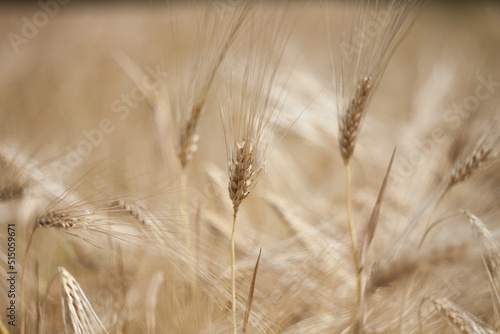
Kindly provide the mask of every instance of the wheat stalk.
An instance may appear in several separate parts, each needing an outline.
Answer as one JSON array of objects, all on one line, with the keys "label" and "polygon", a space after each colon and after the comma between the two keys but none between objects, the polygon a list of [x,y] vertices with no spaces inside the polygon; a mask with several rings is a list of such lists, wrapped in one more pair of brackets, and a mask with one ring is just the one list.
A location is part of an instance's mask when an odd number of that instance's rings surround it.
[{"label": "wheat stalk", "polygon": [[[379,82],[388,63],[402,40],[413,24],[416,17],[417,9],[422,1],[396,1],[389,2],[388,7],[377,1],[372,8],[370,1],[355,1],[352,26],[345,32],[348,36],[341,41],[338,52],[333,51],[331,37],[328,38],[333,75],[337,92],[337,101],[339,136],[338,135],[340,153],[344,162],[346,177],[346,202],[347,216],[354,268],[357,278],[357,306],[361,304],[362,290],[362,281],[356,228],[352,211],[351,196],[351,179],[350,160],[354,152],[355,146],[369,102]],[[365,21],[370,13],[375,13],[376,21],[383,15],[388,15],[382,23],[375,26],[366,26]],[[329,21],[327,16],[327,33],[330,34]]]},{"label": "wheat stalk", "polygon": [[428,218],[426,228],[420,242],[420,247],[432,226],[431,222],[441,203],[450,190],[456,185],[466,181],[475,174],[486,168],[500,157],[495,151],[499,141],[498,120],[492,120],[492,122],[487,130],[478,139],[472,152],[468,152],[465,148],[463,152],[454,154],[457,158],[454,166],[449,175],[449,179],[442,189],[436,191],[438,197]]},{"label": "wheat stalk", "polygon": [[[246,55],[242,58],[245,65],[242,73],[232,72],[230,82],[232,84],[225,97],[221,99],[222,103],[220,111],[226,143],[229,182],[228,187],[229,197],[233,205],[233,218],[231,234],[231,269],[233,334],[237,333],[236,314],[235,259],[235,247],[234,242],[236,222],[238,211],[242,202],[249,194],[264,167],[272,128],[279,114],[275,112],[281,99],[271,99],[276,94],[275,83],[279,62],[282,56],[286,41],[283,35],[282,19],[277,18],[275,25],[268,31],[265,24],[257,28],[254,24],[250,28],[251,37],[248,42],[249,48]],[[235,83],[233,78],[238,73],[241,81]]]}]

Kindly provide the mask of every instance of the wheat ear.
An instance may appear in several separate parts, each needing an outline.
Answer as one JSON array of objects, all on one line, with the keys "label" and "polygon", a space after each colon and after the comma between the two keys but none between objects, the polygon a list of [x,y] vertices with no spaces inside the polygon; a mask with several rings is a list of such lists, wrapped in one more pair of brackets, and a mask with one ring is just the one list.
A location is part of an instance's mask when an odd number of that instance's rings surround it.
[{"label": "wheat ear", "polygon": [[430,297],[426,299],[433,303],[433,305],[436,311],[440,312],[447,320],[449,326],[457,330],[463,334],[492,334],[495,332],[486,328],[480,324],[479,320],[475,319],[472,315],[470,315],[458,306],[445,298],[436,298]]},{"label": "wheat ear", "polygon": [[120,200],[114,200],[106,204],[106,205],[112,209],[117,209],[126,213],[132,217],[138,224],[143,225],[147,225],[147,219],[145,215],[139,206],[132,202],[131,201],[119,199]]},{"label": "wheat ear", "polygon": [[475,236],[479,240],[483,250],[482,254],[482,258],[484,266],[487,271],[491,286],[493,298],[497,301],[497,306],[500,306],[500,245],[486,225],[475,215],[464,210],[463,213],[468,219]]},{"label": "wheat ear", "polygon": [[256,163],[255,159],[256,155],[255,149],[253,141],[244,138],[241,142],[236,144],[237,151],[233,160],[229,168],[230,179],[228,188],[229,192],[229,196],[233,204],[233,221],[231,235],[231,274],[232,296],[232,301],[233,333],[236,333],[236,300],[235,277],[235,247],[234,243],[236,220],[240,204],[249,195],[252,184],[260,172],[261,168],[256,169]]},{"label": "wheat ear", "polygon": [[498,141],[498,121],[493,121],[492,125],[480,139],[474,150],[464,159],[458,159],[450,174],[448,182],[442,191],[429,216],[424,234],[420,242],[420,247],[431,226],[431,221],[440,204],[448,192],[456,185],[466,181],[472,176],[478,172],[483,168],[499,158],[497,154],[494,152],[494,148]]},{"label": "wheat ear", "polygon": [[[182,168],[181,182],[182,192],[182,210],[186,234],[185,238],[186,244],[190,252],[190,264],[191,276],[195,278],[194,267],[194,261],[191,248],[191,235],[189,225],[189,220],[186,208],[187,174],[186,169],[188,164],[192,159],[198,147],[199,136],[197,132],[201,118],[205,108],[206,99],[210,91],[217,74],[247,15],[251,7],[250,2],[244,5],[240,15],[235,18],[235,23],[231,28],[219,51],[211,68],[205,82],[203,82],[200,95],[195,97],[195,101],[189,118],[180,134],[178,153]],[[194,292],[194,281],[192,287]]]},{"label": "wheat ear", "polygon": [[233,219],[231,235],[231,273],[232,311],[233,333],[236,334],[236,298],[235,275],[235,247],[234,242],[236,219],[238,210],[242,200],[248,196],[251,183],[250,177],[252,177],[254,173],[253,168],[254,161],[253,154],[253,146],[251,142],[248,142],[244,139],[242,143],[237,145],[236,161],[233,161],[230,168],[229,195],[233,205]]},{"label": "wheat ear", "polygon": [[[178,155],[181,163],[182,169],[185,169],[191,160],[198,147],[199,136],[197,132],[201,118],[205,108],[205,103],[220,68],[230,49],[252,6],[251,2],[248,2],[243,5],[241,10],[235,18],[234,23],[231,27],[228,34],[223,42],[205,79],[202,84],[199,95],[195,96],[195,101],[191,111],[190,116],[183,127],[180,135],[179,142]],[[206,59],[200,59],[201,63]]]},{"label": "wheat ear", "polygon": [[369,95],[371,88],[371,81],[369,77],[364,77],[358,86],[356,92],[343,116],[340,120],[339,146],[341,155],[344,161],[346,176],[346,203],[348,218],[349,233],[351,241],[352,252],[355,270],[357,278],[357,304],[359,304],[361,299],[362,281],[360,269],[358,245],[355,226],[352,211],[351,188],[351,174],[349,161],[353,153],[361,122],[363,118]]},{"label": "wheat ear", "polygon": [[363,77],[358,85],[354,95],[340,120],[339,144],[340,152],[345,164],[348,165],[351,157],[354,151],[355,145],[366,108],[368,100],[372,87],[370,77]]},{"label": "wheat ear", "polygon": [[346,176],[346,203],[348,218],[348,223],[354,266],[357,279],[357,304],[359,304],[361,299],[362,282],[360,269],[358,245],[355,226],[352,211],[351,188],[351,174],[349,161],[353,153],[360,125],[364,115],[368,97],[371,87],[369,78],[365,77],[361,82],[356,91],[356,93],[340,121],[339,147],[341,155],[344,161]]},{"label": "wheat ear", "polygon": [[0,183],[0,201],[5,201],[22,198],[26,192],[28,186],[29,180],[24,174],[23,168],[4,152],[0,151],[0,167],[3,165],[7,169],[9,177],[7,181]]},{"label": "wheat ear", "polygon": [[248,195],[253,182],[258,175],[261,169],[256,169],[255,158],[256,154],[253,141],[244,138],[241,142],[236,144],[237,146],[237,152],[229,168],[230,177],[229,186],[229,195],[233,205],[234,216],[236,216],[243,198],[244,200]]},{"label": "wheat ear", "polygon": [[[60,274],[63,294],[62,299],[63,307],[63,314],[67,307],[72,328],[77,333],[108,333],[106,329],[100,320],[79,284],[71,274],[63,268],[59,266],[58,270]],[[65,316],[63,315],[63,321],[65,322]]]},{"label": "wheat ear", "polygon": [[459,183],[464,182],[484,165],[486,164],[491,156],[492,152],[492,148],[487,148],[481,147],[472,153],[472,155],[466,160],[456,165],[454,169],[452,170],[450,180],[447,186],[447,190]]}]

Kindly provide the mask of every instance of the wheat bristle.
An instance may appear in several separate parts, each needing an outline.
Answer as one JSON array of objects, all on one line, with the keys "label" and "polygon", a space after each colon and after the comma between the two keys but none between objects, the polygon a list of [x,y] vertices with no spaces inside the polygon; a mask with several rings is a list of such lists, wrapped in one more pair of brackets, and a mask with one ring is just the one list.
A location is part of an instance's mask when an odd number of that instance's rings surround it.
[{"label": "wheat bristle", "polygon": [[188,119],[182,132],[181,131],[180,140],[178,154],[183,170],[188,165],[197,149],[199,136],[197,133],[197,129],[200,121],[203,110],[203,103],[199,103],[194,106],[192,110],[190,118]]},{"label": "wheat bristle", "polygon": [[132,217],[138,223],[142,225],[146,225],[147,224],[147,220],[141,209],[135,204],[129,201],[123,200],[114,200],[108,204],[110,208],[115,208],[121,211],[123,211]]}]

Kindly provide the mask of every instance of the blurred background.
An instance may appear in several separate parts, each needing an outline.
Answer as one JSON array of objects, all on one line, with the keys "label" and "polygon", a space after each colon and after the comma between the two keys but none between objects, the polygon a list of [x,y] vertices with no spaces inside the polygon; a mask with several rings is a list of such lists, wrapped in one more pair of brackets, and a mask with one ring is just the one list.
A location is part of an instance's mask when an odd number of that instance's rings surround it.
[{"label": "blurred background", "polygon": [[[146,94],[138,89],[134,69],[160,81],[166,78],[174,86],[178,73],[192,68],[202,2],[117,1],[42,0],[38,2],[0,1],[0,144],[14,149],[24,159],[57,175],[72,193],[95,194],[127,195],[149,203],[176,233],[181,230],[179,164],[174,151],[170,159],[162,160],[155,136],[150,102]],[[272,144],[273,151],[254,195],[245,202],[237,236],[246,287],[260,245],[268,252],[263,260],[267,281],[276,282],[276,294],[262,287],[260,298],[262,327],[255,326],[254,332],[265,332],[262,328],[282,328],[324,313],[343,316],[342,321],[328,319],[330,325],[349,321],[344,305],[353,305],[346,287],[351,283],[349,256],[344,199],[345,176],[337,145],[337,116],[323,12],[319,1],[287,1],[296,16],[284,58],[290,94],[282,113],[294,115],[307,110],[281,142]],[[388,189],[388,208],[376,250],[382,250],[387,240],[392,241],[448,171],[455,158],[450,143],[465,133],[474,119],[488,123],[488,116],[497,115],[500,81],[500,3],[496,1],[429,1],[391,60],[371,104],[356,149],[353,169],[354,207],[358,221],[367,222],[394,145],[399,151],[393,168],[395,180]],[[223,312],[228,265],[229,201],[227,197],[226,152],[217,99],[211,98],[200,126],[200,146],[189,168],[188,213],[193,223],[202,206],[201,245],[207,268],[219,281],[207,284],[211,303],[200,299],[194,307],[182,270],[175,272],[169,262],[149,260],[150,267],[134,263],[129,268],[131,296],[136,313],[128,319],[130,332],[141,332],[147,316],[142,314],[145,286],[156,269],[167,272],[168,292],[161,305],[170,319],[158,320],[160,330],[175,327],[174,333],[194,333],[215,323],[213,332],[228,332],[228,317]],[[40,284],[44,287],[58,265],[64,265],[88,288],[97,281],[108,290],[105,256],[90,246],[69,248],[66,239],[44,234],[33,247],[49,258],[40,267]],[[471,262],[482,269],[477,257],[459,268],[429,276],[435,290],[421,290],[421,296],[444,291],[491,325],[494,317],[485,276],[468,280]],[[471,181],[471,187],[450,195],[442,211],[466,208],[479,215],[485,212],[492,229],[498,229],[500,179],[495,168]],[[293,203],[286,208],[302,209],[312,237],[306,245],[325,257],[312,262],[299,232],[290,230],[282,216],[266,204],[268,194],[279,194],[279,199]],[[478,91],[490,93],[469,119],[456,127],[444,117]],[[443,146],[435,147],[409,169],[408,163],[436,127],[449,134]],[[230,15],[237,0],[215,0],[216,15]],[[438,242],[450,234],[470,237],[470,231],[464,223],[461,230],[445,227],[436,234]],[[96,306],[110,325],[116,317],[107,306],[116,300],[110,297]],[[388,317],[399,312],[399,302],[389,303],[381,309]],[[384,318],[371,312],[375,329]],[[324,254],[319,241],[328,239],[330,248]],[[58,323],[60,313],[53,311],[48,322]],[[334,19],[331,28],[340,35],[342,26]],[[207,323],[189,321],[193,311]],[[81,148],[86,152],[73,160],[72,152]],[[482,282],[481,295],[469,287],[478,286],[477,281]],[[302,284],[306,277],[318,278],[313,284]],[[279,6],[285,2],[265,2],[263,6]],[[288,274],[289,268],[297,268],[297,277]],[[92,300],[100,291],[88,289]],[[332,18],[339,18],[343,13],[332,10]],[[445,322],[433,332],[442,334]],[[331,301],[338,297],[342,301],[333,307]],[[82,143],[91,141],[92,147],[83,148]],[[390,300],[391,291],[379,300]],[[289,311],[278,314],[283,306]],[[173,142],[166,144],[173,152]]]}]

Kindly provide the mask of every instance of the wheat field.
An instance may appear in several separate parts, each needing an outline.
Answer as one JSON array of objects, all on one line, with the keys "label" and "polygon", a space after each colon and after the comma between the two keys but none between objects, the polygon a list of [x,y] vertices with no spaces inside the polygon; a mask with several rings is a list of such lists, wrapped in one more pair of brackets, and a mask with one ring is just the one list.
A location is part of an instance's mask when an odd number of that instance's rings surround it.
[{"label": "wheat field", "polygon": [[500,68],[500,7],[495,2],[369,1],[295,1],[261,2],[222,0],[199,2],[91,3],[50,0],[30,5],[0,4],[0,146],[0,333],[495,333],[500,331]]}]

